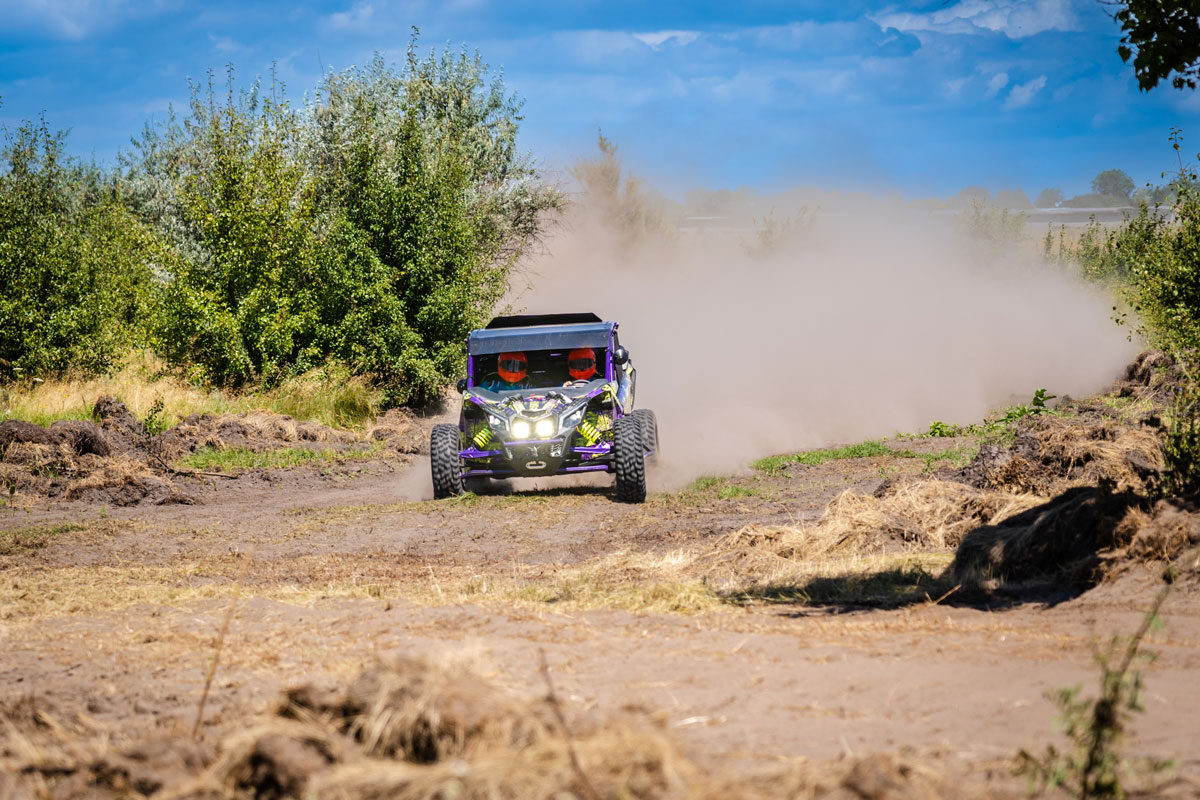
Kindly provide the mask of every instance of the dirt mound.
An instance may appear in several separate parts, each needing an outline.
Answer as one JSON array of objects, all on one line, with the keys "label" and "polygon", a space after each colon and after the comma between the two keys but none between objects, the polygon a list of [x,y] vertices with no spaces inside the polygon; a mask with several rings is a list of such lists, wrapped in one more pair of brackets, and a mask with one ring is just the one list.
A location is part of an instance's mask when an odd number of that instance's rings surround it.
[{"label": "dirt mound", "polygon": [[470,668],[414,659],[401,659],[372,666],[347,687],[306,685],[289,691],[275,714],[227,723],[231,732],[213,749],[168,735],[134,747],[115,748],[106,734],[77,725],[69,729],[43,714],[32,728],[9,724],[0,739],[0,775],[10,776],[0,787],[9,797],[108,798],[136,793],[157,798],[210,800],[306,798],[463,798],[700,798],[793,796],[890,800],[976,796],[930,769],[889,754],[806,764],[735,781],[705,772],[683,755],[670,736],[644,713],[630,711],[615,719],[569,721],[555,694],[526,700],[499,689]]},{"label": "dirt mound", "polygon": [[1095,487],[1075,487],[1043,504],[994,525],[985,526],[966,535],[958,549],[950,570],[961,584],[989,589],[1021,590],[1029,585],[1048,584],[1085,589],[1123,572],[1133,563],[1172,562],[1188,577],[1200,575],[1200,567],[1192,557],[1200,543],[1200,515],[1195,507],[1181,500],[1161,500],[1152,507],[1144,497],[1130,491],[1117,492],[1110,483]]},{"label": "dirt mound", "polygon": [[173,462],[204,447],[219,450],[234,448],[260,452],[291,448],[338,452],[376,449],[404,454],[419,452],[423,435],[417,419],[402,412],[391,412],[365,436],[268,412],[255,412],[236,415],[191,415],[174,427],[155,436],[148,435],[143,424],[119,400],[102,396],[93,407],[93,420],[63,420],[44,427],[20,420],[0,421],[0,484],[10,494],[20,493],[48,498],[88,501],[123,506],[144,503],[195,503],[187,484],[189,470],[175,469]]},{"label": "dirt mound", "polygon": [[738,590],[787,582],[799,568],[806,568],[816,560],[917,550],[945,550],[956,546],[967,532],[985,523],[1000,521],[1041,502],[1040,498],[972,487],[962,483],[928,479],[887,482],[875,496],[851,491],[843,492],[829,505],[820,520],[810,526],[747,526],[723,537],[697,562],[709,583],[723,590]]},{"label": "dirt mound", "polygon": [[1188,380],[1188,376],[1180,364],[1170,355],[1160,350],[1143,351],[1127,368],[1123,380],[1118,382],[1113,388],[1113,392],[1120,397],[1136,396],[1162,402],[1169,400],[1176,389]]},{"label": "dirt mound", "polygon": [[941,477],[962,482],[977,488],[1032,493],[1050,497],[1072,487],[1110,482],[1120,489],[1145,493],[1156,485],[1163,462],[1161,446],[1157,433],[1145,427],[1127,425],[1111,419],[1097,420],[1046,415],[1025,417],[1019,422],[1012,446],[983,445],[974,460],[961,470],[945,473]]}]

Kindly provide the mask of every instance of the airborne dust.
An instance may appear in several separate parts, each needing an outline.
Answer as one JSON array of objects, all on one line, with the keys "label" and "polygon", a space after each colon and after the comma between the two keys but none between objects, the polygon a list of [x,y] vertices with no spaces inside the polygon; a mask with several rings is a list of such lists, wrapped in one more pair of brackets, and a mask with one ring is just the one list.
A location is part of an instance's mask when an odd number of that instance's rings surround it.
[{"label": "airborne dust", "polygon": [[1084,395],[1106,388],[1136,351],[1126,329],[1113,323],[1111,297],[1042,261],[1036,247],[1037,230],[1002,245],[973,238],[956,219],[865,201],[808,214],[803,224],[763,242],[752,224],[687,229],[672,225],[630,233],[629,217],[589,202],[586,192],[514,283],[526,283],[509,301],[522,312],[591,311],[620,323],[619,333],[638,370],[637,404],[657,412],[664,449],[651,483],[665,489],[704,474],[732,472],[765,455],[926,430],[932,420],[969,424],[1001,406],[1027,401],[1040,386],[1057,395]]}]

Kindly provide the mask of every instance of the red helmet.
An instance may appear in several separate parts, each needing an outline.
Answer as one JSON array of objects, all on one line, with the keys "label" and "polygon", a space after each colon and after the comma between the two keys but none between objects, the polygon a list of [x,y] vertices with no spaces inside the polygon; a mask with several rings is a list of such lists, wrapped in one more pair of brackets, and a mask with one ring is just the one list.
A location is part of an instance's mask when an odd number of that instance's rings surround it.
[{"label": "red helmet", "polygon": [[498,374],[504,380],[510,383],[516,383],[525,379],[527,372],[527,359],[524,352],[504,352],[498,356]]},{"label": "red helmet", "polygon": [[588,380],[595,376],[597,371],[595,352],[590,348],[576,348],[571,351],[568,358],[568,370],[571,377],[576,380]]}]

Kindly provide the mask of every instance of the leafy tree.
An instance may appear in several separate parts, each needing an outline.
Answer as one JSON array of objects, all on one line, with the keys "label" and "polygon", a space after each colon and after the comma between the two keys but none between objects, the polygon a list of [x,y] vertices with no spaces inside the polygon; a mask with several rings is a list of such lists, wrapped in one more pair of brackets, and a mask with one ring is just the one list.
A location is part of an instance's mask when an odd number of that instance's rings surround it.
[{"label": "leafy tree", "polygon": [[14,131],[6,130],[0,154],[0,308],[0,377],[62,372],[71,368],[90,373],[103,371],[124,348],[143,341],[153,311],[150,301],[151,263],[163,256],[162,244],[127,211],[120,192],[96,167],[81,164],[64,156],[65,133],[52,131],[44,118],[38,123],[24,122]]},{"label": "leafy tree", "polygon": [[1140,90],[1149,91],[1173,73],[1172,84],[1176,89],[1195,89],[1200,78],[1200,0],[1119,0],[1115,4],[1119,9],[1114,15],[1122,30],[1122,39],[1117,52],[1126,64],[1132,59]]},{"label": "leafy tree", "polygon": [[1058,206],[1064,199],[1063,193],[1058,188],[1045,188],[1040,192],[1035,201],[1034,205],[1038,208],[1053,208]]},{"label": "leafy tree", "polygon": [[1109,169],[1098,174],[1091,182],[1092,191],[1097,194],[1108,197],[1128,199],[1135,187],[1135,183],[1124,171],[1117,169]]}]

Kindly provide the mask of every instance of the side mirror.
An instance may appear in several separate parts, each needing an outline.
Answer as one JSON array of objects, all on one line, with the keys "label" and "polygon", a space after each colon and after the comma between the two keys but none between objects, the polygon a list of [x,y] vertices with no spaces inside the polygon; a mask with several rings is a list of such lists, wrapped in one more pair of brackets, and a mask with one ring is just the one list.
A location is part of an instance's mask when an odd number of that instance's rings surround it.
[{"label": "side mirror", "polygon": [[628,362],[630,357],[627,349],[622,346],[618,346],[613,352],[612,357],[613,363],[618,366],[622,366]]},{"label": "side mirror", "polygon": [[467,379],[463,378],[457,381],[456,386],[457,390],[461,393],[465,393],[467,386]]}]

